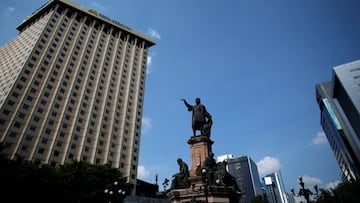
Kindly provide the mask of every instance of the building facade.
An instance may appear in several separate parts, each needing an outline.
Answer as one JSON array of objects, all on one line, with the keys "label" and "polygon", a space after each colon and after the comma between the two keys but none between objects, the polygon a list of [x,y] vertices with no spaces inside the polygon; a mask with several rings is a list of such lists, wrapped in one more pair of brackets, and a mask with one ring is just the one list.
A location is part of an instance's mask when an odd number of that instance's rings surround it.
[{"label": "building facade", "polygon": [[135,184],[137,177],[142,117],[148,53],[148,49],[155,44],[153,40],[91,9],[85,9],[81,6],[64,0],[52,0],[43,5],[29,16],[17,27],[19,34],[0,48],[0,140],[3,146],[1,154],[13,160],[17,155],[27,160],[36,161],[43,164],[60,165],[74,160],[89,162],[93,164],[110,164],[113,168],[118,168],[131,184]]},{"label": "building facade", "polygon": [[235,178],[238,185],[242,193],[243,192],[244,193],[241,197],[240,201],[238,202],[245,203],[250,203],[253,198],[258,195],[262,195],[261,185],[257,166],[255,162],[248,156],[241,156],[237,157],[231,157],[226,159],[227,162],[228,172]]},{"label": "building facade", "polygon": [[320,108],[321,116],[320,122],[342,172],[343,178],[346,181],[352,181],[360,178],[360,60],[352,62],[334,67],[332,72],[333,76],[331,81],[320,83],[316,85],[316,98]]},{"label": "building facade", "polygon": [[286,203],[295,202],[291,200],[289,202],[289,195],[286,191],[286,189],[280,172],[274,172],[263,177],[262,180],[264,187],[263,187],[265,195],[266,198],[268,202],[273,203]]}]

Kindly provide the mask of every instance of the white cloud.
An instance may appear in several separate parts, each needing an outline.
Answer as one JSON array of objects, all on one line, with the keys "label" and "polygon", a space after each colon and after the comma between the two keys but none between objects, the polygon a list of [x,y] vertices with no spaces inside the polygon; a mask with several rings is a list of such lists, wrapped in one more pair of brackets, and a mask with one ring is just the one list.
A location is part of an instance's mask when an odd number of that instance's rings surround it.
[{"label": "white cloud", "polygon": [[138,167],[138,175],[137,173],[138,178],[143,180],[144,179],[148,178],[150,174],[150,172],[144,167],[146,166],[140,165]]},{"label": "white cloud", "polygon": [[260,177],[261,177],[274,172],[278,172],[280,170],[281,166],[280,162],[277,158],[266,156],[268,157],[265,157],[257,163],[258,170]]},{"label": "white cloud", "polygon": [[148,55],[147,58],[147,73],[148,75],[151,71],[152,56]]},{"label": "white cloud", "polygon": [[10,12],[12,12],[16,9],[13,7],[9,7],[6,9]]},{"label": "white cloud", "polygon": [[147,66],[150,66],[152,61],[152,56],[148,55],[147,62]]},{"label": "white cloud", "polygon": [[312,140],[311,144],[314,145],[319,145],[326,144],[328,142],[326,136],[324,132],[318,132]]},{"label": "white cloud", "polygon": [[4,15],[5,17],[9,17],[15,10],[15,8],[11,6],[10,6],[6,8],[6,12],[4,12]]},{"label": "white cloud", "polygon": [[333,189],[339,185],[341,183],[343,183],[339,180],[335,180],[337,181],[333,181],[327,184],[326,184],[325,188],[328,189]]},{"label": "white cloud", "polygon": [[152,126],[151,123],[151,119],[145,116],[143,116],[142,121],[142,133],[145,134],[150,130]]},{"label": "white cloud", "polygon": [[148,34],[155,39],[159,39],[160,41],[161,37],[160,34],[154,29],[153,28],[149,28],[148,30]]},{"label": "white cloud", "polygon": [[313,186],[314,185],[321,185],[322,183],[321,179],[313,177],[306,175],[304,175],[303,177],[302,175],[303,181],[307,186],[309,188]]},{"label": "white cloud", "polygon": [[221,162],[230,158],[235,157],[231,154],[227,154],[225,155],[221,155],[217,157],[217,162]]},{"label": "white cloud", "polygon": [[150,52],[147,57],[147,72],[145,73],[150,74],[152,70],[152,65],[153,59],[155,55],[155,54],[154,52]]}]

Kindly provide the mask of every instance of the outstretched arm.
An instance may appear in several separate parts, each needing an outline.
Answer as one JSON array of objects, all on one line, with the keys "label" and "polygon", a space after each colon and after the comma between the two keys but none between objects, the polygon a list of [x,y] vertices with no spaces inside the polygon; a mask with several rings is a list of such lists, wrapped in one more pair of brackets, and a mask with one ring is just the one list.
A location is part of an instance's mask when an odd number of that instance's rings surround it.
[{"label": "outstretched arm", "polygon": [[192,109],[192,105],[188,104],[186,100],[182,98],[181,101],[183,101],[185,105],[188,109]]}]

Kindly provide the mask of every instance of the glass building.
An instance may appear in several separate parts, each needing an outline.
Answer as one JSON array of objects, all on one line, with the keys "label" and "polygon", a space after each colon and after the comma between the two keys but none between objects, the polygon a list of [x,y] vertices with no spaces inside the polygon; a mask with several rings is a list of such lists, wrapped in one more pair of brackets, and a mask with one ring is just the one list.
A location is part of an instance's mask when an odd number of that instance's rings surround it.
[{"label": "glass building", "polygon": [[360,60],[352,62],[334,67],[332,74],[332,80],[327,82],[316,84],[316,97],[320,110],[320,122],[329,142],[342,173],[344,181],[350,181],[358,179],[360,176]]},{"label": "glass building", "polygon": [[238,185],[242,193],[243,192],[244,193],[239,201],[241,203],[250,203],[253,198],[258,195],[262,195],[261,183],[260,180],[257,166],[255,162],[248,156],[241,156],[239,157],[231,157],[226,159],[227,162],[228,172],[235,178]]},{"label": "glass building", "polygon": [[36,161],[43,164],[60,165],[75,160],[88,162],[92,164],[110,164],[113,168],[118,168],[131,184],[136,184],[140,141],[148,52],[149,48],[156,44],[153,40],[114,20],[92,9],[87,9],[70,1],[60,0],[51,0],[28,16],[24,20],[17,28],[19,34],[0,48],[0,141],[4,148],[1,154],[13,160],[17,155],[27,160]]},{"label": "glass building", "polygon": [[273,203],[285,203],[294,202],[294,198],[287,193],[285,187],[282,177],[280,172],[275,172],[265,176],[262,178],[264,193],[266,198],[268,202]]}]

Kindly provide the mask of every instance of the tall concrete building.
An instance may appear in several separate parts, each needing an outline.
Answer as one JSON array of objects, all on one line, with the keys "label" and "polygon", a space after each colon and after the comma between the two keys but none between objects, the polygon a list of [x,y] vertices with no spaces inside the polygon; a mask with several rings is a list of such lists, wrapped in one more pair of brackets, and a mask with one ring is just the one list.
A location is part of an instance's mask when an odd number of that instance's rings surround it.
[{"label": "tall concrete building", "polygon": [[330,144],[342,172],[343,178],[346,181],[352,181],[360,178],[360,60],[352,62],[334,67],[332,74],[332,80],[327,82],[316,84],[316,98],[320,108],[321,116],[320,122]]},{"label": "tall concrete building", "polygon": [[110,164],[121,171],[132,184],[136,182],[139,152],[147,63],[148,49],[155,44],[153,40],[110,18],[103,15],[92,9],[86,9],[79,5],[63,0],[52,0],[42,6],[26,18],[17,28],[19,32],[17,36],[0,48],[0,140],[4,147],[2,154],[11,159],[20,156],[26,160],[37,161],[44,164],[59,165],[75,160],[88,162],[94,164]]}]

